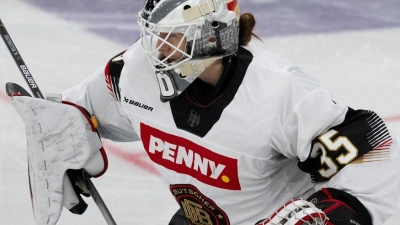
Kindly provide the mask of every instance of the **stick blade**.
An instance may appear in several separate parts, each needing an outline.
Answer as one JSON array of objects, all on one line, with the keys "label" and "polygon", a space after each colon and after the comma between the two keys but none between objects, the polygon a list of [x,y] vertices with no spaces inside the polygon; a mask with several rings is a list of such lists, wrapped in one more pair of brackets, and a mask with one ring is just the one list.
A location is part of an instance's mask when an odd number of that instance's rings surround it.
[{"label": "stick blade", "polygon": [[6,91],[8,95],[8,96],[12,97],[13,96],[31,96],[24,88],[17,84],[15,83],[9,82],[7,83],[6,84]]}]

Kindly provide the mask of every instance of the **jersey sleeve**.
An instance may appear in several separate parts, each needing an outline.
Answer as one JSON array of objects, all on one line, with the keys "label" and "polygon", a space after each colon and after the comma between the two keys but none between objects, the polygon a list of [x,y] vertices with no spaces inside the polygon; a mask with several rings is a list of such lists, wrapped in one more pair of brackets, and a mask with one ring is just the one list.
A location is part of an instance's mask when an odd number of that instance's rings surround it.
[{"label": "jersey sleeve", "polygon": [[313,182],[320,182],[328,180],[336,174],[347,165],[356,161],[368,153],[374,150],[384,148],[389,148],[392,142],[392,138],[384,122],[375,112],[368,110],[355,110],[345,105],[337,104],[332,100],[331,93],[327,87],[307,76],[298,69],[292,72],[294,82],[290,88],[292,92],[288,94],[291,103],[285,116],[283,130],[288,146],[280,150],[282,154],[290,158],[295,158],[299,159],[298,166],[301,170],[310,174]]},{"label": "jersey sleeve", "polygon": [[375,112],[367,110],[356,110],[348,108],[347,112],[343,121],[339,124],[330,128],[312,140],[310,153],[307,159],[298,163],[300,169],[310,174],[312,181],[316,183],[326,181],[336,174],[347,165],[354,162],[368,153],[372,151],[376,151],[381,152],[380,156],[386,155],[384,149],[389,149],[392,142],[392,138],[387,127],[383,121]]},{"label": "jersey sleeve", "polygon": [[312,142],[316,138],[321,134],[327,131],[331,127],[338,125],[344,120],[348,107],[343,105],[335,104],[328,89],[324,86],[319,86],[309,91],[307,90],[303,90],[298,95],[302,97],[300,98],[285,118],[284,131],[285,135],[290,147],[289,149],[283,149],[281,153],[290,158],[298,158],[301,162],[309,158]]},{"label": "jersey sleeve", "polygon": [[88,110],[88,112],[96,116],[99,124],[98,130],[100,137],[115,141],[124,142],[139,140],[139,139],[133,128],[129,119],[123,110],[119,98],[119,92],[118,83],[120,74],[123,66],[122,56],[123,52],[110,60],[105,68],[100,70],[79,84],[67,90],[63,94],[63,100],[69,101],[77,104]]},{"label": "jersey sleeve", "polygon": [[287,115],[284,130],[286,138],[289,143],[290,148],[281,152],[288,157],[299,159],[298,166],[301,170],[310,174],[313,182],[320,182],[327,181],[347,165],[351,163],[369,152],[391,144],[392,138],[384,122],[375,112],[368,110],[355,110],[345,105],[337,104],[332,100],[330,91],[323,85],[311,82],[305,79],[299,80],[297,85],[301,87],[301,91],[296,92],[300,96],[290,112]]}]

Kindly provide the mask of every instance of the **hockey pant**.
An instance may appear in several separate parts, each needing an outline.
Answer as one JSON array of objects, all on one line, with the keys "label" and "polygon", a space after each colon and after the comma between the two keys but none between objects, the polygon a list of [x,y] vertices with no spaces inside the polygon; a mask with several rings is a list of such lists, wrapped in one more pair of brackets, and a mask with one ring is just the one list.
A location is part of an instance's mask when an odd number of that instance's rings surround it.
[{"label": "hockey pant", "polygon": [[[332,188],[325,188],[311,195],[307,200],[323,211],[329,219],[328,225],[372,225],[371,218],[367,210],[358,199],[351,195],[343,191]],[[174,215],[168,225],[190,225],[182,209],[179,209]]]}]

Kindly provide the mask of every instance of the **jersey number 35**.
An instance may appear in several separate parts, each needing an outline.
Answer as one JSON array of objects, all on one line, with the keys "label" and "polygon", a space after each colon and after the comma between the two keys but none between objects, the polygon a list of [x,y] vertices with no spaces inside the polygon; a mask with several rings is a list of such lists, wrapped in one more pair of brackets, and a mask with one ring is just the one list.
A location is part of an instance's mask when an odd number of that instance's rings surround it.
[{"label": "jersey number 35", "polygon": [[313,146],[311,154],[311,158],[316,158],[319,156],[321,161],[321,165],[325,165],[325,168],[322,168],[318,171],[321,176],[325,178],[329,178],[336,174],[342,167],[348,164],[355,159],[358,155],[358,150],[346,136],[340,136],[333,140],[332,139],[338,132],[334,130],[330,130],[322,135],[318,138],[319,142],[316,142]]}]

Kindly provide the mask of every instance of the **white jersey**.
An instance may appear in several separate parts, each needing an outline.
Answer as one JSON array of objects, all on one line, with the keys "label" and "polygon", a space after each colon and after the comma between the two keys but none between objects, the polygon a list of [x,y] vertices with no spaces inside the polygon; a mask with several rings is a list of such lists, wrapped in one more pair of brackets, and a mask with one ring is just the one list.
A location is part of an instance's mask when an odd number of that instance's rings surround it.
[{"label": "white jersey", "polygon": [[[119,76],[110,75],[113,65],[108,65],[105,71],[100,71],[79,85],[65,92],[64,99],[79,104],[98,117],[100,136],[116,141],[132,141],[140,138],[148,155],[161,175],[170,185],[170,191],[193,224],[254,224],[259,220],[267,218],[281,205],[293,198],[306,197],[317,189],[328,186],[339,188],[356,196],[367,208],[372,215],[375,224],[381,224],[391,214],[397,203],[400,184],[399,179],[391,181],[390,187],[381,187],[381,191],[367,181],[360,187],[354,179],[367,176],[366,168],[376,168],[372,163],[361,163],[344,166],[357,158],[362,162],[361,150],[348,147],[348,141],[334,135],[348,129],[341,126],[353,121],[348,115],[353,112],[346,106],[334,103],[327,87],[307,76],[290,61],[283,57],[269,52],[259,46],[250,45],[239,49],[236,73],[224,93],[209,105],[198,105],[184,92],[171,102],[161,103],[158,81],[138,41],[122,55],[124,63],[116,66],[122,68]],[[373,149],[385,148],[389,155],[386,161],[373,163],[382,165],[380,170],[375,172],[376,179],[383,179],[380,173],[391,171],[399,173],[400,168],[393,162],[399,157],[397,142],[386,131],[379,135],[371,128],[374,138],[380,140],[373,144],[369,142]],[[320,158],[318,151],[329,153],[329,143],[346,152],[330,162],[330,154]],[[309,175],[298,168],[298,161],[303,162],[300,166],[305,172],[314,162],[310,158],[317,159],[320,165],[311,176],[319,183],[315,188]],[[378,201],[372,200],[375,196],[380,196]],[[339,127],[332,132],[328,132],[333,127]],[[385,209],[379,208],[377,204],[384,205]],[[383,195],[387,190],[391,190],[389,194]]]}]

